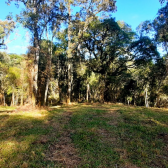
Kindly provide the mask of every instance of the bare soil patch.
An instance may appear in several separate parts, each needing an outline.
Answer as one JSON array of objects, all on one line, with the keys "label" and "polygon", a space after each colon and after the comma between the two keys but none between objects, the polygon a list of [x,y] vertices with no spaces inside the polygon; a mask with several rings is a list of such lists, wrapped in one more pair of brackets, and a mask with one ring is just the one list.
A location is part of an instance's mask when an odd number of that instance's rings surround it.
[{"label": "bare soil patch", "polygon": [[45,144],[50,141],[50,138],[48,136],[44,135],[40,136],[40,138],[38,140],[33,142],[32,144]]},{"label": "bare soil patch", "polygon": [[110,135],[112,134],[108,131],[104,129],[100,129],[97,131],[99,135],[100,135],[102,140],[116,145],[117,143],[117,139],[114,135]]},{"label": "bare soil patch", "polygon": [[71,137],[71,132],[72,134],[73,130],[66,130],[62,127],[69,122],[71,118],[72,112],[68,111],[62,115],[63,119],[61,123],[53,124],[51,125],[57,130],[55,131],[59,131],[61,134],[60,138],[58,138],[58,139],[54,144],[50,144],[47,151],[45,157],[46,155],[46,160],[48,160],[53,161],[58,163],[64,167],[75,167],[78,165],[79,165],[81,159],[78,155],[78,153],[72,142]]},{"label": "bare soil patch", "polygon": [[12,111],[15,112],[20,112],[21,111],[25,112],[34,111],[38,109],[30,104],[26,104],[22,106],[18,106],[15,110]]}]

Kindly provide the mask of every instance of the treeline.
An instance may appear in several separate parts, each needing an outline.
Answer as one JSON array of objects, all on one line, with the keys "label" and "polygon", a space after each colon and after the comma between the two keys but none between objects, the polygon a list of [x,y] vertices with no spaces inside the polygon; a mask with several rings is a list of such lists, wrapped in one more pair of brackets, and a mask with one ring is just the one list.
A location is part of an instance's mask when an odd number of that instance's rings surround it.
[{"label": "treeline", "polygon": [[[168,103],[167,60],[167,54],[161,57],[157,47],[160,46],[167,52],[167,15],[168,3],[158,11],[157,17],[152,21],[145,21],[139,25],[135,33],[129,25],[122,21],[116,21],[115,18],[108,17],[109,12],[115,12],[116,8],[115,1],[104,1],[98,0],[90,4],[90,1],[55,1],[39,0],[29,1],[17,1],[26,4],[23,12],[18,17],[17,21],[23,24],[32,34],[32,44],[29,48],[27,55],[21,55],[0,53],[0,78],[1,86],[0,90],[1,96],[0,100],[1,104],[16,105],[22,105],[27,103],[40,106],[51,105],[66,102],[119,102],[149,107],[148,106],[166,107]],[[79,12],[72,12],[72,7],[81,5]],[[64,30],[60,28],[63,23],[66,25]]]}]

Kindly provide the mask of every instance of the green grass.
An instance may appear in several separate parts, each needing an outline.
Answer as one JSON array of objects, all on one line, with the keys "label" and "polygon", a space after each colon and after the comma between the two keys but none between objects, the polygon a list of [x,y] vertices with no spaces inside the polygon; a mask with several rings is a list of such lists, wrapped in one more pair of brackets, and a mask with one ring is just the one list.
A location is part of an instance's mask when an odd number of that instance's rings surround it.
[{"label": "green grass", "polygon": [[57,167],[99,167],[131,167],[135,166],[144,168],[145,167],[168,167],[168,109],[159,109],[118,105],[106,104],[95,104],[91,105],[77,104],[77,105],[57,107],[50,110],[37,110],[30,112],[23,112],[25,111],[11,113],[12,108],[0,107],[0,167],[4,168],[9,167],[13,168],[18,167],[24,168],[29,167],[41,168],[46,167],[52,168]]}]

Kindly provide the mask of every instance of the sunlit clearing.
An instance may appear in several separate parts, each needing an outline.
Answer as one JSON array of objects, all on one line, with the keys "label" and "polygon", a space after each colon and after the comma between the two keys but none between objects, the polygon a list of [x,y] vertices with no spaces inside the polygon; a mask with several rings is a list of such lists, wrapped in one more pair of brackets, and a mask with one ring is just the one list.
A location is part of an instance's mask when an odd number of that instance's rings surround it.
[{"label": "sunlit clearing", "polygon": [[56,108],[57,109],[62,107],[58,105],[59,106],[53,106],[49,108],[54,109]]},{"label": "sunlit clearing", "polygon": [[158,125],[163,126],[167,126],[167,125],[160,122],[154,119],[150,119],[151,121]]},{"label": "sunlit clearing", "polygon": [[9,115],[14,116],[20,116],[24,118],[31,118],[44,119],[46,116],[47,118],[48,112],[44,110],[42,111],[38,111],[26,112],[22,112],[12,113]]}]

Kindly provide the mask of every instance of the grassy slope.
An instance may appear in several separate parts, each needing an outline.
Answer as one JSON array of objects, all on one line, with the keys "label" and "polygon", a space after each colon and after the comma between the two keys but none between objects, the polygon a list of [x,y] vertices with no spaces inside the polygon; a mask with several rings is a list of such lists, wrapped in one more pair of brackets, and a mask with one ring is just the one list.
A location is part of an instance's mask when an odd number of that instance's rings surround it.
[{"label": "grassy slope", "polygon": [[93,105],[82,105],[64,106],[47,111],[46,110],[27,112],[21,111],[12,113],[6,110],[12,110],[7,108],[0,108],[0,167],[40,167],[76,167],[143,167],[168,167],[168,110],[160,109],[155,109],[139,107],[131,107],[119,105],[95,104]]}]

